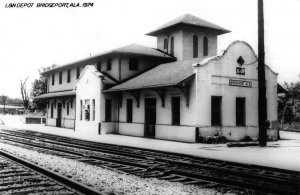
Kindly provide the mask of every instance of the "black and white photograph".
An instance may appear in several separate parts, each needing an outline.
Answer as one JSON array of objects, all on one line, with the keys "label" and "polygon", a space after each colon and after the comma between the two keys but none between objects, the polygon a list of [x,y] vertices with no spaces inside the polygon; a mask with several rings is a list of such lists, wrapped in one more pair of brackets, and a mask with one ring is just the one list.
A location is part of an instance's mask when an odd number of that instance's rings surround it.
[{"label": "black and white photograph", "polygon": [[300,195],[300,0],[0,0],[0,195],[245,195]]}]

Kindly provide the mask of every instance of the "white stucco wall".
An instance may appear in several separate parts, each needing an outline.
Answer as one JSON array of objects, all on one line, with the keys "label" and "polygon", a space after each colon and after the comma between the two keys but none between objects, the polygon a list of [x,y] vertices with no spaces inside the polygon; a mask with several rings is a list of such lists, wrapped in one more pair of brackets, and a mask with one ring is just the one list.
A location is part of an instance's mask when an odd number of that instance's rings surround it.
[{"label": "white stucco wall", "polygon": [[[196,35],[198,36],[198,57],[203,57],[203,38],[206,37],[208,38],[208,56],[218,55],[217,54],[217,33],[210,31],[197,28],[189,27],[188,27],[183,30],[175,30],[167,35],[159,35],[157,38],[157,45],[158,49],[162,50],[162,51],[170,53],[170,42],[172,35],[174,38],[174,55],[179,61],[183,60],[192,59],[193,57],[193,36]],[[165,38],[169,40],[168,45],[168,50],[164,48],[164,42]]]},{"label": "white stucco wall", "polygon": [[[140,90],[140,105],[141,106],[137,107],[137,103],[131,94],[127,92],[123,92],[122,106],[120,109],[120,116],[119,133],[125,135],[140,136],[144,136],[145,110],[145,98],[156,98],[156,115],[155,138],[191,142],[195,142],[195,131],[196,119],[195,110],[196,106],[195,97],[196,97],[195,90],[195,80],[193,79],[190,83],[190,90],[189,107],[186,106],[186,98],[179,89],[170,87],[166,88],[165,97],[165,107],[162,107],[162,102],[160,98],[155,91],[151,90]],[[171,98],[175,96],[180,98],[180,125],[172,125],[172,117]],[[133,112],[132,123],[126,123],[126,103],[127,99],[133,99]]]},{"label": "white stucco wall", "polygon": [[[87,66],[82,73],[77,83],[76,88],[76,129],[74,129],[78,132],[86,133],[91,134],[99,134],[98,128],[99,126],[101,115],[100,117],[101,111],[100,113],[101,106],[100,97],[102,86],[102,81],[98,74],[94,72],[96,72],[96,70],[94,66]],[[85,118],[84,109],[82,112],[82,120],[80,120],[81,111],[80,104],[80,100],[82,100],[84,106],[86,100],[90,100],[90,119],[88,122]],[[92,102],[93,98],[95,101],[95,120],[93,120],[92,107]]]},{"label": "white stucco wall", "polygon": [[128,135],[142,137],[144,136],[144,124],[142,123],[132,123],[120,122],[119,125],[119,134],[126,135]]},{"label": "white stucco wall", "polygon": [[[75,112],[76,106],[75,108],[76,100],[75,96],[72,97],[72,101],[73,102],[65,101],[65,106],[63,106],[63,102],[60,100],[54,101],[56,102],[51,102],[50,101],[49,106],[47,109],[47,116],[46,125],[51,126],[56,126],[57,112],[58,103],[61,103],[62,105],[62,110],[61,123],[61,127],[74,129],[75,125]],[[53,118],[51,118],[51,104],[53,104]],[[69,102],[69,114],[67,114],[67,102]],[[71,104],[71,102],[72,103],[72,107]]]},{"label": "white stucco wall", "polygon": [[[48,92],[63,91],[68,90],[72,90],[75,88],[77,77],[76,79],[77,71],[77,67],[73,67],[69,69],[71,70],[70,74],[70,81],[68,84],[67,79],[67,75],[68,69],[58,70],[47,74],[48,86]],[[59,72],[62,72],[62,84],[59,84]],[[52,85],[52,74],[56,75],[54,77],[54,85]],[[80,72],[82,72],[84,68],[84,65],[80,66]]]},{"label": "white stucco wall", "polygon": [[197,28],[188,28],[183,31],[183,48],[184,46],[183,55],[183,59],[192,59],[193,57],[193,36],[196,35],[197,35],[198,39],[198,57],[203,57],[203,38],[206,37],[207,37],[208,41],[208,56],[212,56],[217,55],[217,33],[210,32],[208,31],[203,31],[205,30],[199,31],[199,29]]},{"label": "white stucco wall", "polygon": [[145,70],[155,66],[159,64],[163,63],[163,60],[149,57],[141,57],[143,56],[135,57],[137,56],[131,58],[139,59],[138,60],[138,70],[129,70],[129,61],[130,57],[122,57],[121,60],[121,73],[120,80],[123,80],[128,78]]},{"label": "white stucco wall", "polygon": [[[197,103],[197,124],[200,128],[200,136],[213,135],[223,135],[232,140],[238,140],[247,135],[253,137],[258,137],[258,93],[257,66],[256,57],[251,47],[247,44],[241,41],[237,41],[230,45],[224,55],[211,60],[206,63],[202,62],[199,66],[196,67]],[[266,68],[268,116],[269,120],[277,120],[277,95],[276,91],[277,81],[277,75],[268,68]],[[222,96],[221,118],[222,122],[222,126],[218,127],[211,127],[211,96]],[[245,127],[236,127],[236,97],[242,97],[246,98],[246,116]],[[247,66],[243,65],[242,67],[245,68],[245,75],[240,75],[236,74],[236,67],[239,67],[237,60],[241,55],[246,64],[252,64]],[[252,86],[251,88],[247,87],[231,86],[229,84],[229,79],[251,82]]]},{"label": "white stucco wall", "polygon": [[194,142],[196,141],[195,132],[195,127],[189,126],[183,126],[165,125],[157,125],[155,126],[156,130],[156,134],[155,137],[159,139],[173,140],[177,141],[190,142]]},{"label": "white stucco wall", "polygon": [[[157,38],[157,48],[161,50],[170,54],[171,52],[171,37],[174,37],[174,55],[177,59],[178,61],[183,60],[183,31],[181,30],[173,30],[175,31],[171,32],[167,35],[159,35]],[[164,39],[168,39],[168,50],[166,49],[164,49]]]}]

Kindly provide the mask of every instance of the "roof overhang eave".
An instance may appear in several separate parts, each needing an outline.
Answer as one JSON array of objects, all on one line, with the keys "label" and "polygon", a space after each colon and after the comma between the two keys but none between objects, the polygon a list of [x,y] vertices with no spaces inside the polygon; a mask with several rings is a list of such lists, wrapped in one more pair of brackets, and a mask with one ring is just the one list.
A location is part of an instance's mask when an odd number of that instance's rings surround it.
[{"label": "roof overhang eave", "polygon": [[41,99],[45,99],[56,98],[67,97],[76,96],[76,93],[74,92],[67,94],[61,94],[61,95],[53,93],[53,96],[51,93],[47,93],[50,95],[43,94],[39,96],[33,98],[34,100]]},{"label": "roof overhang eave", "polygon": [[175,59],[174,57],[168,54],[165,54],[165,56],[160,56],[156,55],[146,54],[131,52],[119,51],[115,50],[117,51],[112,51],[104,54],[98,55],[93,56],[67,64],[50,69],[43,72],[40,74],[44,75],[51,72],[61,70],[66,69],[72,66],[79,65],[81,64],[79,63],[83,63],[87,61],[92,60],[99,57],[102,57],[110,55],[119,54],[133,55],[140,56],[153,57],[163,59],[168,59],[172,60]]},{"label": "roof overhang eave", "polygon": [[173,87],[179,85],[177,84],[168,84],[166,85],[159,85],[147,86],[132,88],[115,89],[108,89],[101,92],[105,93],[114,92],[129,91],[133,91],[147,89],[161,88],[168,87]]},{"label": "roof overhang eave", "polygon": [[221,28],[223,29],[218,29],[212,28],[201,26],[191,24],[183,23],[176,23],[178,24],[174,24],[166,27],[160,28],[157,29],[145,34],[145,35],[152,36],[156,36],[160,34],[163,34],[163,32],[171,28],[181,25],[193,26],[195,27],[207,29],[215,31],[219,34],[218,35],[229,33],[232,31],[225,29]]}]

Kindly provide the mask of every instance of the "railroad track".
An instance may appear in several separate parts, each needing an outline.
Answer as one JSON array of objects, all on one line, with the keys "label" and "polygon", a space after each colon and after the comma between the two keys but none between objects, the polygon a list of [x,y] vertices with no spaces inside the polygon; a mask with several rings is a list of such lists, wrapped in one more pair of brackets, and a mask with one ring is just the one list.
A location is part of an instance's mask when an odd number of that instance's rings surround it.
[{"label": "railroad track", "polygon": [[251,190],[257,192],[277,194],[300,194],[299,187],[300,173],[298,172],[246,164],[242,164],[211,159],[190,156],[186,155],[148,150],[144,149],[92,142],[30,131],[7,131],[3,130],[0,134],[2,139],[20,144],[24,144],[30,147],[34,147],[43,152],[48,152],[87,163],[143,177],[153,177],[170,181],[180,182],[184,184],[192,184],[204,186],[215,186],[219,184],[236,188]]},{"label": "railroad track", "polygon": [[12,195],[10,194],[18,195],[30,194],[32,195],[36,194],[37,195],[43,194],[52,195],[64,194],[65,195],[83,195],[87,194],[100,195],[104,195],[105,193],[98,192],[87,186],[81,184],[77,182],[51,171],[43,168],[30,162],[3,151],[0,151],[0,195]]}]

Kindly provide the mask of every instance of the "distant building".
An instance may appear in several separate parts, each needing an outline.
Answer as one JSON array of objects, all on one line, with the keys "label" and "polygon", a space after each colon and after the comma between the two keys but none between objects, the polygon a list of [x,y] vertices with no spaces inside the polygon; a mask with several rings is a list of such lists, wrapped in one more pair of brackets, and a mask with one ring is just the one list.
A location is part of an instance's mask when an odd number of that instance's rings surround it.
[{"label": "distant building", "polygon": [[[230,31],[191,15],[186,14],[170,22],[147,34],[148,35],[157,37],[157,49],[135,44],[116,49],[84,59],[48,70],[42,73],[48,77],[48,93],[37,97],[48,99],[46,125],[60,127],[73,128],[77,131],[93,134],[115,133],[119,134],[191,142],[196,142],[200,136],[222,135],[231,140],[242,140],[245,136],[258,137],[258,100],[257,57],[250,45],[242,41],[235,41],[226,49],[222,55],[217,56],[217,37]],[[268,120],[273,121],[277,120],[277,75],[266,65],[267,113]],[[269,135],[275,135],[275,132],[269,131]]]},{"label": "distant building", "polygon": [[3,106],[5,105],[0,105],[0,113],[2,114],[6,113],[4,114],[19,114],[23,112],[21,111],[25,109],[24,108],[23,106],[17,106],[7,105]]}]

